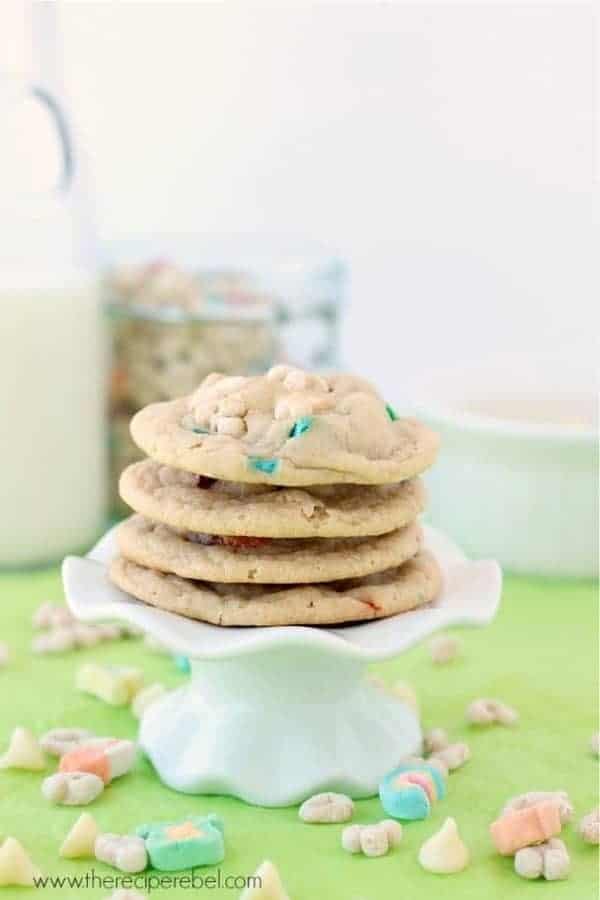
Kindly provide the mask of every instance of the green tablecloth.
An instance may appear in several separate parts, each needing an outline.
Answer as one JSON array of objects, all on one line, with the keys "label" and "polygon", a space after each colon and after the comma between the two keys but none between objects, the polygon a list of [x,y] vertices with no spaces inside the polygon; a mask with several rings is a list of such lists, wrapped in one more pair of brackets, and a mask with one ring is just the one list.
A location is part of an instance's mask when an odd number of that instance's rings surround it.
[{"label": "green tablecloth", "polygon": [[[464,656],[450,665],[433,667],[424,646],[373,669],[386,680],[403,679],[413,684],[420,698],[424,727],[445,726],[454,738],[470,742],[473,760],[450,777],[449,794],[427,821],[405,825],[403,844],[384,858],[349,857],[340,847],[340,826],[306,826],[299,821],[296,809],[270,810],[250,807],[231,799],[181,796],[161,786],[147,761],[140,760],[134,772],[111,785],[89,809],[103,830],[125,833],[144,821],[176,818],[191,812],[217,812],[225,819],[227,851],[221,874],[250,875],[265,857],[276,862],[292,900],[388,900],[430,898],[443,889],[446,900],[504,900],[542,893],[545,898],[588,900],[597,896],[597,849],[583,844],[571,825],[563,831],[573,860],[570,880],[546,884],[523,881],[514,874],[511,859],[500,858],[491,848],[487,828],[508,796],[533,789],[568,789],[579,817],[598,803],[598,763],[588,750],[589,737],[597,729],[598,617],[594,584],[510,578],[506,582],[501,613],[489,629],[463,631]],[[57,570],[0,577],[0,636],[13,650],[12,664],[0,672],[0,744],[5,744],[14,725],[26,725],[38,734],[57,725],[83,725],[100,734],[134,737],[137,724],[128,710],[111,708],[74,690],[76,666],[90,659],[141,666],[148,679],[175,685],[182,680],[170,658],[154,654],[137,641],[122,641],[61,656],[36,656],[31,654],[31,613],[42,600],[59,600],[63,595]],[[12,835],[20,840],[45,874],[85,875],[93,861],[66,862],[58,857],[58,846],[81,810],[50,806],[39,793],[42,774],[0,770],[0,836]],[[426,873],[417,864],[418,847],[450,815],[454,816],[473,855],[470,867],[461,874],[444,878]],[[464,725],[464,709],[470,700],[480,696],[497,696],[520,710],[519,727],[475,730]],[[197,896],[238,898],[240,890],[208,887],[201,890],[155,889],[151,897]],[[64,887],[41,892],[53,897],[100,898],[112,893],[108,888]],[[358,803],[355,821],[376,821],[383,817],[379,802],[375,799]],[[0,888],[0,898],[40,896],[33,888]],[[112,875],[115,871],[97,862],[96,874]]]}]

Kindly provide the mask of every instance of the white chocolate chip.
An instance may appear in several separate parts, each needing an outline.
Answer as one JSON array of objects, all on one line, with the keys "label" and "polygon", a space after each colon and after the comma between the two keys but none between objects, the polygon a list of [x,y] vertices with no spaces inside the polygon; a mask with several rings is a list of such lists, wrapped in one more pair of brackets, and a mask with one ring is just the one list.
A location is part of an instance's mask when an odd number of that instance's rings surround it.
[{"label": "white chocolate chip", "polygon": [[124,872],[135,873],[142,871],[147,867],[148,861],[146,848],[142,837],[106,833],[100,835],[96,838],[94,850],[96,859],[106,863]]},{"label": "white chocolate chip", "polygon": [[347,821],[352,817],[354,809],[353,801],[345,795],[329,792],[313,795],[303,803],[299,810],[299,815],[302,820],[308,823],[337,823]]},{"label": "white chocolate chip", "polygon": [[60,757],[80,745],[87,742],[94,737],[93,733],[86,729],[75,727],[71,728],[59,728],[53,729],[45,733],[40,740],[40,744],[43,750],[53,756]]},{"label": "white chocolate chip", "polygon": [[440,635],[433,638],[429,641],[428,647],[431,659],[436,664],[444,664],[453,660],[459,656],[461,651],[461,642],[455,637],[448,635]]},{"label": "white chocolate chip", "polygon": [[587,843],[596,845],[600,844],[600,807],[597,807],[581,819],[578,826],[578,831],[583,840]]},{"label": "white chocolate chip", "polygon": [[9,886],[34,886],[36,880],[42,873],[35,867],[27,853],[19,841],[9,835],[0,846],[0,887]]},{"label": "white chocolate chip", "polygon": [[141,689],[143,681],[143,676],[140,670],[130,667],[109,666],[93,663],[87,663],[79,668],[76,675],[76,687],[80,690],[96,697],[111,705],[122,706],[129,704],[133,698]]},{"label": "white chocolate chip", "polygon": [[466,743],[454,743],[436,752],[429,758],[429,762],[435,759],[440,761],[446,766],[448,771],[453,771],[459,768],[463,765],[471,758],[470,749]]},{"label": "white chocolate chip", "polygon": [[42,781],[42,793],[46,799],[55,804],[81,806],[89,804],[99,796],[104,789],[104,782],[100,777],[94,774],[85,772],[58,772]]},{"label": "white chocolate chip", "polygon": [[60,848],[59,853],[61,857],[70,859],[91,858],[94,856],[94,851],[95,841],[99,833],[98,827],[94,819],[88,812],[81,814],[69,831],[64,840]]},{"label": "white chocolate chip", "polygon": [[443,728],[434,728],[426,732],[423,739],[424,745],[424,749],[426,753],[435,753],[448,747],[450,743],[447,733]]},{"label": "white chocolate chip", "polygon": [[0,759],[0,769],[7,768],[21,769],[31,771],[43,770],[46,766],[46,760],[43,752],[36,738],[28,728],[16,727],[11,735],[7,751]]},{"label": "white chocolate chip", "polygon": [[518,713],[512,708],[500,701],[495,699],[482,698],[472,702],[468,707],[466,711],[466,719],[470,724],[485,725],[497,723],[504,725],[514,725],[518,720]]},{"label": "white chocolate chip", "polygon": [[419,863],[425,870],[438,874],[453,874],[461,871],[468,865],[470,856],[469,851],[460,836],[455,820],[451,818],[447,818],[439,831],[435,833],[421,846],[418,856]]},{"label": "white chocolate chip", "polygon": [[273,863],[269,860],[265,860],[254,873],[254,877],[248,887],[245,888],[239,900],[290,900],[283,885],[280,875]]},{"label": "white chocolate chip", "polygon": [[553,803],[558,807],[561,823],[566,824],[572,820],[574,812],[573,806],[566,791],[560,790],[556,791],[534,791],[519,795],[512,798],[507,802],[501,812],[501,815],[505,815],[511,812],[545,803]]}]

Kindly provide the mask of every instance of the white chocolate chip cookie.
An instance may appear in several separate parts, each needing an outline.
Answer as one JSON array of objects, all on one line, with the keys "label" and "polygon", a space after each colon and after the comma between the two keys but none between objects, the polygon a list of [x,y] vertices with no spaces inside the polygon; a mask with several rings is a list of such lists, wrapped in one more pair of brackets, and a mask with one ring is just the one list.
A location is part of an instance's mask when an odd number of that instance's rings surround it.
[{"label": "white chocolate chip cookie", "polygon": [[323,539],[277,539],[246,537],[232,537],[220,538],[208,535],[183,534],[135,514],[119,526],[117,540],[122,556],[141,565],[188,578],[221,582],[283,584],[332,581],[337,579],[360,577],[400,565],[418,552],[422,544],[421,527],[415,522],[387,534],[378,536]]},{"label": "white chocolate chip cookie", "polygon": [[161,465],[150,459],[128,466],[121,476],[120,491],[122,499],[138,513],[178,530],[229,535],[248,535],[284,538],[337,537],[377,535],[394,530],[414,520],[425,508],[425,491],[422,481],[417,478],[390,485],[325,485],[300,488],[256,485],[211,479]]},{"label": "white chocolate chip cookie", "polygon": [[438,437],[416,420],[398,417],[368,382],[351,375],[315,375],[279,365],[263,376],[243,377],[211,373],[191,396],[179,400],[149,405],[132,418],[131,433],[138,446],[154,460],[176,468],[225,480],[293,486],[323,484],[387,484],[411,478],[428,468],[437,457]]},{"label": "white chocolate chip cookie", "polygon": [[211,583],[189,580],[155,571],[118,556],[111,565],[110,577],[120,588],[147,603],[184,616],[223,626],[325,625],[386,617],[418,607],[434,599],[440,587],[442,575],[432,555],[424,551],[401,566],[363,578],[313,585],[288,586]]}]

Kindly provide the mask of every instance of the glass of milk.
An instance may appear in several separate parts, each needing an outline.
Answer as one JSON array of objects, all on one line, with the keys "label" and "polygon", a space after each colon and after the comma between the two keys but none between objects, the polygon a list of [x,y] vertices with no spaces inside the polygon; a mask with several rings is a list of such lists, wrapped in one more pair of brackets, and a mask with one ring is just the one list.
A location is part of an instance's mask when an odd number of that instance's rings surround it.
[{"label": "glass of milk", "polygon": [[54,98],[0,73],[0,112],[3,136],[0,151],[0,410],[0,567],[24,567],[58,560],[66,553],[89,545],[104,526],[106,493],[104,415],[105,349],[94,272],[85,264],[80,245],[82,233],[79,222],[76,170],[77,162],[65,120]]}]

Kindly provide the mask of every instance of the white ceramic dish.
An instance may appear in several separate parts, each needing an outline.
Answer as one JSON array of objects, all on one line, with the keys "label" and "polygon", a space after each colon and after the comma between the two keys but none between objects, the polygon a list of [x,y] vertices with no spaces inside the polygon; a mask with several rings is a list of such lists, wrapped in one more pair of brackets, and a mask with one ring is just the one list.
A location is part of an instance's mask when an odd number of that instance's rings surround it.
[{"label": "white ceramic dish", "polygon": [[444,590],[433,605],[387,619],[343,627],[223,628],[191,620],[148,606],[121,591],[108,581],[106,565],[116,551],[113,530],[104,537],[87,558],[67,557],[62,568],[67,602],[76,616],[85,621],[120,618],[143,628],[176,653],[188,655],[192,661],[192,679],[150,708],[141,723],[140,742],[165,784],[183,792],[229,794],[259,805],[276,806],[293,804],[320,790],[339,790],[358,798],[375,794],[381,776],[405,756],[419,751],[422,737],[415,713],[399,698],[364,679],[366,664],[396,656],[433,632],[451,625],[486,625],[494,618],[500,601],[501,572],[496,561],[471,562],[444,535],[427,528],[426,544],[435,554],[444,572]]},{"label": "white ceramic dish", "polygon": [[475,369],[450,371],[431,376],[426,385],[420,384],[416,395],[422,398],[413,411],[441,435],[443,452],[426,478],[429,490],[428,521],[445,531],[474,557],[492,555],[509,571],[556,576],[596,577],[598,573],[598,472],[597,401],[592,374],[559,360],[527,360],[510,357],[501,361],[489,362]]}]

